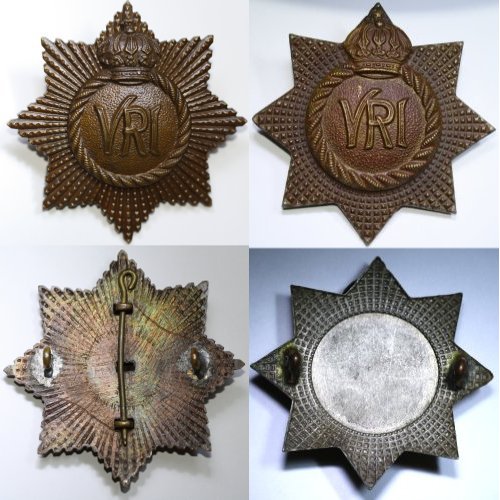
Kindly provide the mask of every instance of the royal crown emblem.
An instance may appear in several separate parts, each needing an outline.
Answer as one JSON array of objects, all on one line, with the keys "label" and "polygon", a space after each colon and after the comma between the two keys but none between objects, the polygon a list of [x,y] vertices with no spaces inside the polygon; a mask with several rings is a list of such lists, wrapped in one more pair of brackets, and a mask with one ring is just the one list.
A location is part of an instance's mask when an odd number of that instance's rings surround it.
[{"label": "royal crown emblem", "polygon": [[371,72],[375,74],[389,73],[400,74],[401,65],[406,61],[412,50],[411,42],[405,33],[393,24],[381,7],[376,6],[364,20],[348,36],[344,43],[345,50],[353,61],[356,71],[360,73]]},{"label": "royal crown emblem", "polygon": [[208,153],[246,121],[208,90],[207,85],[213,36],[178,41],[160,42],[127,1],[94,44],[42,40],[48,88],[45,95],[8,123],[49,159],[44,202],[44,209],[96,205],[128,242],[160,203],[211,205],[207,159]]},{"label": "royal crown emblem", "polygon": [[284,209],[333,204],[338,205],[366,243],[370,243],[392,215],[401,207],[407,206],[447,213],[456,212],[450,160],[492,131],[492,127],[455,96],[462,43],[450,43],[414,47],[405,33],[393,24],[380,4],[376,4],[362,21],[341,44],[291,35],[292,58],[296,85],[293,89],[256,115],[253,121],[267,134],[293,155],[283,202]]}]

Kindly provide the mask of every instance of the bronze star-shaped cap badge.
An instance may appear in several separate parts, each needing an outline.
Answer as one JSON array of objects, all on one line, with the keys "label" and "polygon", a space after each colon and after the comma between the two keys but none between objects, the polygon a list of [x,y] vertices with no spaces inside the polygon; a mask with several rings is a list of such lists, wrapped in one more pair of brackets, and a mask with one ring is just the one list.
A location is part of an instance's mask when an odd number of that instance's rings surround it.
[{"label": "bronze star-shaped cap badge", "polygon": [[160,203],[211,205],[207,155],[246,121],[208,90],[212,37],[159,42],[127,1],[94,44],[43,40],[47,93],[8,124],[48,159],[44,205],[44,209],[96,205],[128,242]]},{"label": "bronze star-shaped cap badge", "polygon": [[392,23],[380,4],[376,4],[362,21],[347,37],[343,44],[292,35],[290,40],[295,87],[257,114],[253,120],[267,135],[290,153],[291,161],[283,202],[284,209],[337,204],[366,244],[370,243],[393,214],[402,207],[420,208],[448,214],[456,212],[451,163],[452,159],[495,129],[462,102],[456,95],[456,91],[462,44],[457,42],[413,47],[407,35]]},{"label": "bronze star-shaped cap badge", "polygon": [[40,287],[39,294],[44,336],[42,340],[5,370],[8,375],[43,402],[44,411],[38,451],[41,455],[92,451],[125,491],[156,451],[168,450],[194,453],[199,450],[210,450],[205,402],[244,364],[205,335],[208,282],[157,290],[125,253],[121,252],[92,291]]},{"label": "bronze star-shaped cap badge", "polygon": [[471,392],[488,383],[493,374],[453,342],[462,298],[461,294],[428,297],[410,298],[378,257],[363,275],[341,295],[295,286],[291,287],[295,337],[251,366],[285,393],[292,401],[284,447],[285,452],[336,447],[341,449],[366,486],[371,488],[387,469],[405,451],[458,459],[458,454],[452,406]]}]

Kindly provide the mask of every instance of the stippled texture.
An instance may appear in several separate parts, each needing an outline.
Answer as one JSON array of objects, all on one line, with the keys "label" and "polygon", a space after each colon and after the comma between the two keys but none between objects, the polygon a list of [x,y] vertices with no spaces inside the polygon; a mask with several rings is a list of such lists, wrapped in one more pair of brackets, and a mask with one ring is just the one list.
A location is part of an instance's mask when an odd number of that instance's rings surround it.
[{"label": "stippled texture", "polygon": [[[330,162],[322,166],[317,159],[324,150],[315,151],[309,142],[306,124],[311,99],[328,75],[355,69],[344,44],[293,35],[289,35],[295,87],[255,115],[254,121],[263,132],[291,154],[291,161],[283,201],[284,209],[328,205],[338,205],[365,243],[369,244],[382,229],[392,215],[402,207],[412,207],[448,214],[456,212],[451,162],[458,155],[495,129],[456,96],[456,90],[462,47],[460,42],[410,47],[408,57],[401,69],[400,77],[405,78],[405,66],[412,72],[411,85],[418,94],[424,82],[428,82],[440,110],[439,139],[425,159],[425,164],[418,166],[418,174],[405,177],[406,181],[398,184],[403,163],[392,174],[393,178],[380,179],[369,190],[352,187],[366,180],[356,178],[355,169],[341,171],[337,178],[328,173]],[[394,26],[378,3],[365,19],[371,18],[377,11],[382,13],[387,25]],[[421,98],[429,106],[428,91]],[[374,80],[377,86],[383,87],[383,80]],[[362,171],[372,170],[369,161]],[[375,164],[378,150],[373,149]],[[342,120],[340,111],[335,118]]]},{"label": "stippled texture", "polygon": [[[462,298],[461,294],[415,298],[409,297],[381,260],[377,257],[363,275],[342,295],[295,286],[291,288],[292,295],[294,326],[293,340],[279,347],[252,365],[255,370],[293,399],[284,446],[284,452],[335,447],[341,449],[367,487],[371,488],[382,475],[397,459],[403,452],[408,451],[458,459],[458,453],[452,409],[454,404],[471,392],[488,383],[492,378],[492,373],[453,342]],[[334,419],[321,404],[315,393],[312,377],[312,366],[316,350],[321,341],[332,328],[344,320],[365,313],[380,313],[397,317],[413,325],[426,339],[434,351],[439,371],[436,390],[432,401],[418,418],[399,430],[379,434],[354,431]],[[284,383],[279,366],[280,352],[292,342],[302,356],[301,373],[297,385],[289,386]],[[449,361],[459,350],[468,361],[469,375],[466,384],[461,390],[450,390],[447,380]]]},{"label": "stippled texture", "polygon": [[[202,205],[212,205],[207,159],[209,153],[246,121],[208,90],[212,36],[159,42],[128,1],[94,44],[43,40],[47,89],[45,94],[8,124],[48,159],[43,209],[70,208],[96,205],[128,243],[160,203]],[[109,132],[110,154],[103,153],[106,128]],[[152,84],[157,88],[157,93],[149,92]],[[96,113],[100,113],[102,125],[96,126],[99,121]]]}]

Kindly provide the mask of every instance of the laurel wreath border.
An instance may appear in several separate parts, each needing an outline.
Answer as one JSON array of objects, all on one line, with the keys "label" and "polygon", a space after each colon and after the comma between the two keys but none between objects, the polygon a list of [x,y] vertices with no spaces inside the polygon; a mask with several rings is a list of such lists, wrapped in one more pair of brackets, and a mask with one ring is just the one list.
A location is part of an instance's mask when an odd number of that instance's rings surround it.
[{"label": "laurel wreath border", "polygon": [[90,173],[107,184],[125,188],[141,187],[155,183],[171,169],[174,165],[178,163],[188,147],[191,131],[191,118],[187,102],[176,85],[166,78],[155,72],[151,72],[151,81],[164,91],[174,104],[178,118],[178,130],[175,146],[166,159],[149,171],[133,175],[118,174],[110,172],[102,168],[91,156],[83,141],[80,123],[86,105],[90,98],[101,88],[112,81],[107,75],[101,75],[88,81],[80,90],[73,101],[69,116],[68,127],[68,133],[73,151],[76,157]]},{"label": "laurel wreath border", "polygon": [[403,65],[400,74],[403,81],[413,89],[420,99],[424,109],[426,121],[425,134],[419,149],[410,160],[396,168],[380,172],[361,172],[339,160],[328,144],[321,124],[325,105],[334,88],[345,80],[355,74],[352,70],[344,69],[336,69],[329,73],[317,87],[311,99],[307,110],[306,131],[313,155],[324,169],[346,185],[372,191],[393,188],[398,186],[407,181],[425,167],[437,148],[441,129],[441,115],[438,101],[431,87],[424,77],[419,75],[407,65]]}]

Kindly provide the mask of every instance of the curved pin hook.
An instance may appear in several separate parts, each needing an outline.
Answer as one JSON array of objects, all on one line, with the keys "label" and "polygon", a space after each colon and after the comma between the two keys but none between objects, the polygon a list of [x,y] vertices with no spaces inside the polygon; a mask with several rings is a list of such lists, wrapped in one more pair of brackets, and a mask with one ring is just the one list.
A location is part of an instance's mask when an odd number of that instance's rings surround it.
[{"label": "curved pin hook", "polygon": [[137,275],[134,271],[130,269],[126,269],[120,273],[118,280],[120,290],[121,302],[124,303],[128,302],[128,292],[133,290],[137,283]]}]

